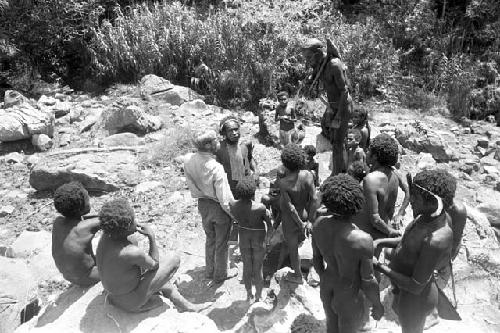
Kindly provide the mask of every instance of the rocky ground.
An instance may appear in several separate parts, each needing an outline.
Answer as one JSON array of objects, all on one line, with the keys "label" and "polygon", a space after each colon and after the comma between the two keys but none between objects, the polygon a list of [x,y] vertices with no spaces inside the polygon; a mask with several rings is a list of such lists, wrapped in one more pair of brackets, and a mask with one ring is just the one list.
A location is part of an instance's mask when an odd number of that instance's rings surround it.
[{"label": "rocky ground", "polygon": [[[3,142],[0,146],[1,189],[0,194],[0,253],[6,256],[2,265],[24,264],[33,286],[31,293],[39,299],[42,310],[40,315],[21,327],[17,331],[119,332],[166,332],[208,332],[290,332],[318,332],[325,325],[318,289],[307,285],[296,287],[281,280],[281,271],[271,278],[266,301],[252,305],[246,302],[244,288],[239,279],[231,279],[218,288],[208,288],[202,279],[204,262],[204,237],[195,202],[190,196],[181,169],[181,156],[191,149],[189,141],[192,131],[216,126],[231,111],[207,105],[193,92],[186,88],[175,86],[157,77],[147,75],[138,86],[118,86],[101,96],[88,96],[62,89],[50,89],[37,101],[22,101],[18,109],[29,108],[53,115],[53,134],[41,143],[32,139],[34,133],[19,132],[27,137],[25,141]],[[462,250],[455,263],[456,291],[462,322],[442,321],[429,332],[452,330],[458,332],[500,332],[500,278],[499,245],[490,222],[500,222],[500,128],[485,122],[458,124],[437,113],[422,114],[381,103],[372,103],[372,136],[383,131],[395,136],[402,145],[401,170],[414,173],[425,167],[444,167],[459,179],[458,197],[468,205],[469,215]],[[50,233],[52,220],[56,215],[52,202],[53,189],[69,179],[78,179],[91,191],[92,214],[97,213],[105,201],[118,196],[125,196],[132,202],[137,220],[154,225],[159,245],[166,251],[175,251],[181,254],[182,266],[176,277],[177,284],[184,295],[194,302],[214,301],[214,305],[200,314],[179,314],[168,302],[156,312],[138,315],[127,315],[106,304],[100,285],[84,290],[68,285],[57,272],[50,258]],[[257,197],[266,192],[280,162],[278,149],[258,144],[259,118],[250,113],[241,113],[243,136],[256,141],[255,155],[262,177],[262,186]],[[399,332],[394,315],[390,311],[390,294],[385,282],[383,293],[388,314],[382,321],[371,323],[371,332]],[[306,128],[305,144],[315,144],[319,128],[311,125]],[[328,153],[319,153],[321,179],[328,175]],[[238,251],[232,246],[231,263],[241,269]],[[12,109],[4,106],[0,118]],[[446,293],[451,297],[451,289],[447,286]]]}]

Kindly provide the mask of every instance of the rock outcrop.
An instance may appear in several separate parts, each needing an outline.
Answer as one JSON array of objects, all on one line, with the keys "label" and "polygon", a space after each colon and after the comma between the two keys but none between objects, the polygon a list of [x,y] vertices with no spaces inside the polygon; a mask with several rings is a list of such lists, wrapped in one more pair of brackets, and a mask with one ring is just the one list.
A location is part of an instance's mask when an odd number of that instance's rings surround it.
[{"label": "rock outcrop", "polygon": [[114,134],[118,133],[127,132],[135,133],[140,135],[159,130],[163,125],[162,120],[158,117],[147,114],[144,109],[136,105],[125,105],[123,106],[115,107],[105,111],[102,115],[103,119],[104,127],[110,134]]},{"label": "rock outcrop", "polygon": [[48,157],[42,160],[35,166],[31,172],[29,181],[31,186],[37,190],[54,190],[62,184],[72,181],[80,181],[86,189],[90,191],[105,191],[103,192],[115,191],[124,186],[135,185],[139,182],[139,170],[137,164],[136,156],[129,151],[115,151],[113,152],[105,152],[90,154],[82,154],[71,156],[67,158]]},{"label": "rock outcrop", "polygon": [[0,141],[8,142],[31,138],[35,134],[45,134],[52,138],[54,131],[54,117],[52,114],[41,111],[31,105],[24,96],[17,92],[12,90],[8,90],[5,92],[6,100],[5,105],[6,109],[0,109]]}]

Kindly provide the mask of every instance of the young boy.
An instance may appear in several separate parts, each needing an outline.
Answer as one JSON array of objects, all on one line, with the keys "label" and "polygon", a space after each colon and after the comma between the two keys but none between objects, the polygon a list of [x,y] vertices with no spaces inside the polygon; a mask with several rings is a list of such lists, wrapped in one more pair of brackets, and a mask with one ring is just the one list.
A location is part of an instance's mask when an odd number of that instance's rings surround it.
[{"label": "young boy", "polygon": [[367,151],[369,147],[370,143],[370,135],[371,130],[368,121],[368,114],[366,110],[361,108],[355,108],[352,117],[352,121],[351,128],[360,131],[361,136],[360,140],[359,145],[363,150]]},{"label": "young boy", "polygon": [[92,249],[91,242],[95,234],[99,229],[99,222],[96,218],[85,220],[84,215],[89,213],[90,206],[88,193],[80,183],[76,182],[72,182],[60,186],[56,191],[54,197],[54,204],[56,209],[61,215],[54,220],[52,232],[52,255],[57,268],[62,274],[64,278],[74,284],[84,287],[88,287],[100,281],[98,270],[95,263],[95,257]]},{"label": "young boy", "polygon": [[349,165],[347,172],[350,176],[357,180],[360,184],[362,187],[362,182],[369,171],[369,167],[362,161],[358,160]]},{"label": "young boy", "polygon": [[280,144],[281,148],[292,142],[291,141],[291,137],[295,127],[295,120],[296,118],[295,109],[288,105],[288,92],[284,91],[280,91],[277,96],[279,104],[278,105],[275,112],[275,121],[279,120],[280,126],[279,132]]},{"label": "young boy", "polygon": [[311,171],[314,177],[314,182],[316,187],[320,186],[319,185],[319,163],[317,163],[314,157],[316,154],[316,148],[312,145],[307,145],[304,147],[304,151],[306,155],[305,169]]},{"label": "young boy", "polygon": [[373,306],[372,313],[373,318],[377,320],[381,318],[384,312],[384,308],[380,300],[379,287],[373,271],[372,260],[374,250],[373,241],[370,235],[358,229],[353,222],[353,217],[363,208],[364,200],[362,190],[357,181],[345,174],[340,174],[329,178],[321,185],[322,201],[331,215],[319,217],[314,224],[312,235],[313,264],[320,277],[320,295],[326,315],[327,332],[356,332],[362,327],[364,316],[364,293]]},{"label": "young boy", "polygon": [[252,201],[256,190],[255,182],[251,180],[242,180],[236,186],[235,191],[239,199],[235,202],[231,204],[231,213],[239,223],[239,245],[243,262],[243,279],[247,293],[247,300],[252,301],[254,297],[252,293],[252,279],[256,290],[255,297],[255,301],[259,302],[262,296],[263,282],[263,263],[267,240],[270,238],[273,229],[270,214],[264,205]]},{"label": "young boy", "polygon": [[362,136],[361,131],[354,129],[350,129],[348,132],[346,143],[347,154],[347,158],[348,168],[354,161],[360,161],[366,164],[366,155],[362,147],[360,147],[360,143]]},{"label": "young boy", "polygon": [[[102,229],[104,233],[99,242],[97,250],[97,264],[101,277],[103,287],[107,291],[110,302],[116,306],[130,312],[144,312],[161,306],[162,302],[154,295],[160,293],[171,300],[174,305],[184,311],[200,311],[209,306],[209,303],[195,305],[186,300],[178,291],[176,287],[169,281],[177,270],[180,263],[179,256],[171,254],[160,257],[153,231],[149,226],[144,226],[136,223],[133,210],[126,200],[122,198],[106,202],[103,206],[99,214]],[[145,252],[127,238],[138,231],[149,239],[149,253]]]}]

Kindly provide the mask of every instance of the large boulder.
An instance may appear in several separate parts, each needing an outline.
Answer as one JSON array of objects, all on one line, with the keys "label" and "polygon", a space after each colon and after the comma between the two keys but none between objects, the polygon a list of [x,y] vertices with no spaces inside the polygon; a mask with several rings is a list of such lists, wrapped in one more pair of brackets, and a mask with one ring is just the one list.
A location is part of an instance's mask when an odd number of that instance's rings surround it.
[{"label": "large boulder", "polygon": [[28,305],[36,299],[37,284],[36,280],[30,270],[29,266],[23,260],[1,257],[0,255],[0,332],[5,333],[12,333],[22,323],[22,312]]},{"label": "large boulder", "polygon": [[35,134],[45,134],[52,138],[54,130],[54,116],[50,113],[41,111],[33,107],[24,96],[17,92],[12,90],[7,90],[5,93],[5,101],[4,105],[6,109],[0,109],[0,141],[15,141],[29,138]]},{"label": "large boulder", "polygon": [[140,90],[142,98],[152,99],[179,106],[186,102],[192,101],[201,98],[201,96],[189,88],[171,84],[170,81],[152,74],[150,74],[143,77],[140,82]]},{"label": "large boulder", "polygon": [[104,333],[117,332],[140,333],[196,333],[200,332],[209,333],[215,333],[219,332],[214,322],[205,316],[197,313],[180,313],[164,299],[158,296],[157,301],[164,303],[160,307],[150,311],[141,313],[129,313],[121,310],[110,304],[107,300],[101,284],[100,283],[87,290],[74,286],[59,296],[54,305],[50,306],[40,315],[17,329],[15,333],[22,333],[26,332],[35,333],[69,332],[76,333],[81,332]]},{"label": "large boulder", "polygon": [[132,185],[136,185],[139,181],[140,176],[135,155],[129,151],[116,151],[114,152],[107,152],[75,155],[66,158],[48,157],[38,163],[31,171],[29,181],[31,186],[37,190],[55,190],[61,185],[68,182],[75,181],[81,182],[86,189],[90,191],[115,191],[124,186]]},{"label": "large boulder", "polygon": [[420,123],[410,123],[401,128],[397,128],[395,132],[395,137],[403,147],[419,153],[423,152],[431,154],[434,159],[438,162],[447,162],[458,159],[457,154],[447,142],[443,139],[442,134],[429,128],[423,128]]},{"label": "large boulder", "polygon": [[151,96],[152,97],[159,96],[163,93],[172,89],[173,89],[174,85],[170,83],[170,81],[158,76],[152,74],[148,74],[141,79],[139,84],[140,92],[143,97]]},{"label": "large boulder", "polygon": [[138,137],[136,134],[126,132],[124,133],[114,134],[103,139],[102,142],[105,146],[111,147],[120,146],[136,146],[142,144],[143,144],[144,140]]},{"label": "large boulder", "polygon": [[143,135],[147,133],[159,130],[163,126],[161,118],[147,114],[144,109],[136,105],[126,105],[121,107],[108,109],[102,115],[105,129],[111,134],[126,132],[137,133],[135,134]]}]

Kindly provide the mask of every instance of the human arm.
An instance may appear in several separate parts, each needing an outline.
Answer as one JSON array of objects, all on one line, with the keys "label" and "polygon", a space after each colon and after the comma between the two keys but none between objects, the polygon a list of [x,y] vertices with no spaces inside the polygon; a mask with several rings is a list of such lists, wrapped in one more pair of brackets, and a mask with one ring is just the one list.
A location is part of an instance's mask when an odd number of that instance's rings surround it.
[{"label": "human arm", "polygon": [[273,226],[271,216],[271,214],[269,210],[268,211],[264,205],[262,208],[264,210],[263,217],[265,224],[266,231],[265,242],[266,246],[270,244],[269,243],[273,233]]},{"label": "human arm", "polygon": [[154,232],[150,226],[139,224],[137,224],[137,231],[147,237],[149,241],[149,256],[156,262],[157,266],[159,262],[159,253],[155,238]]},{"label": "human arm", "polygon": [[369,219],[374,228],[381,232],[390,237],[396,237],[400,235],[398,231],[392,228],[383,221],[379,214],[378,200],[377,191],[379,187],[379,182],[375,179],[370,174],[365,177],[363,184],[363,191],[365,198],[367,207],[369,214]]},{"label": "human arm", "polygon": [[329,61],[327,68],[332,79],[332,80],[340,93],[338,109],[340,113],[340,119],[346,119],[348,115],[348,93],[347,80],[343,63],[338,59],[333,59]]},{"label": "human arm", "polygon": [[254,173],[254,177],[257,177],[258,180],[258,177],[257,164],[254,158],[253,157],[253,152],[254,146],[252,142],[251,141],[246,144],[247,146],[248,156],[248,160],[250,164],[249,166],[250,168]]},{"label": "human arm", "polygon": [[230,211],[230,203],[234,201],[234,198],[230,189],[226,174],[221,164],[218,164],[214,170],[214,178],[213,176],[215,193],[218,201],[222,209],[230,216],[234,219]]},{"label": "human arm", "polygon": [[372,316],[375,320],[379,320],[384,315],[384,308],[380,300],[380,292],[378,282],[374,274],[372,258],[374,253],[374,246],[373,241],[369,235],[364,235],[359,237],[357,241],[359,246],[360,262],[361,288],[366,296],[373,306],[372,312]]},{"label": "human arm", "polygon": [[97,215],[92,217],[86,217],[86,219],[79,224],[79,228],[84,231],[94,234],[101,228],[100,222]]},{"label": "human arm", "polygon": [[402,204],[394,218],[394,223],[401,226],[402,222],[403,216],[405,216],[406,210],[409,204],[410,200],[410,196],[409,187],[407,182],[406,177],[402,177],[400,173],[396,171],[395,172],[396,176],[397,175],[399,183],[399,186],[404,193],[404,196]]},{"label": "human arm", "polygon": [[319,199],[317,195],[316,188],[314,181],[314,177],[312,173],[310,172],[305,172],[307,173],[306,184],[306,189],[308,192],[308,200],[309,198],[307,210],[308,210],[308,219],[311,223],[316,220],[317,212],[317,210],[321,204]]},{"label": "human arm", "polygon": [[285,209],[289,212],[290,216],[294,223],[296,223],[302,230],[303,224],[302,220],[297,211],[295,207],[291,201],[289,194],[283,189],[281,189],[280,194],[280,205],[281,209]]},{"label": "human arm", "polygon": [[431,279],[435,268],[436,268],[441,256],[443,249],[439,241],[426,240],[422,246],[419,256],[414,266],[412,276],[407,276],[392,269],[386,265],[379,262],[374,262],[375,269],[386,275],[400,288],[415,295],[419,295],[427,285]]},{"label": "human arm", "polygon": [[377,249],[378,247],[387,248],[396,248],[401,241],[402,239],[402,237],[398,237],[394,238],[383,238],[375,240],[373,243],[374,248]]},{"label": "human arm", "polygon": [[[450,209],[450,216],[452,220],[452,229],[454,237],[452,251],[452,260],[455,259],[459,252],[461,242],[463,235],[463,233],[467,218],[467,211],[465,205],[459,202],[455,202],[451,211]],[[500,223],[497,224],[497,228],[500,228]],[[495,226],[493,221],[490,225]]]},{"label": "human arm", "polygon": [[314,268],[320,277],[321,280],[323,274],[325,271],[325,265],[322,254],[317,246],[315,239],[314,230],[313,228],[313,233],[311,243],[312,244],[313,256],[312,262]]}]

